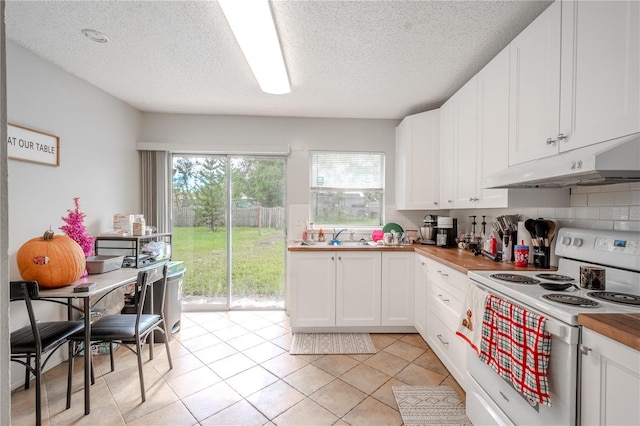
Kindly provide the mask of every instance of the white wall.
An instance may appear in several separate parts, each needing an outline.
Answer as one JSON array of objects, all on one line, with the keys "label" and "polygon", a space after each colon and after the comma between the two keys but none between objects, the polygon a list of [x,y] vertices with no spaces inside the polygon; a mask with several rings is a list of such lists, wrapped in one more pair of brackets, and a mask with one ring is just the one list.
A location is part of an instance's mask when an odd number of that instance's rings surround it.
[{"label": "white wall", "polygon": [[[8,122],[60,136],[60,167],[55,167],[8,159],[8,250],[10,279],[20,279],[15,258],[18,248],[29,239],[40,235],[50,227],[59,233],[68,209],[74,209],[73,198],[79,196],[81,210],[86,213],[85,224],[90,234],[95,235],[103,230],[112,228],[113,213],[138,213],[141,207],[139,155],[135,149],[141,114],[135,109],[29,52],[11,41],[7,41],[7,110]],[[57,318],[63,316],[64,310],[43,302],[38,307],[39,316]],[[11,329],[27,323],[24,309],[11,309]],[[14,384],[23,377],[22,368],[12,367]]]}]

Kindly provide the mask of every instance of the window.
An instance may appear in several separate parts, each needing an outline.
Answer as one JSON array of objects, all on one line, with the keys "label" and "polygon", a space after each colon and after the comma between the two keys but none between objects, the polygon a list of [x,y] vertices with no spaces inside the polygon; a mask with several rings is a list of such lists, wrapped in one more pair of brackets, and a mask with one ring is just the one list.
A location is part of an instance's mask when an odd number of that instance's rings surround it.
[{"label": "window", "polygon": [[315,224],[377,226],[382,225],[384,200],[384,153],[348,152],[310,151],[310,191],[311,221]]}]

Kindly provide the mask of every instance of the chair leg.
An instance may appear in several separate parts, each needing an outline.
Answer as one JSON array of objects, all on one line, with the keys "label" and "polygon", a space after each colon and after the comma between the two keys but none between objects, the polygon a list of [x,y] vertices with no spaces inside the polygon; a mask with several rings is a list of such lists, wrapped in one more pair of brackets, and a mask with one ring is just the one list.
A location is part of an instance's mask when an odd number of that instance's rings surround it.
[{"label": "chair leg", "polygon": [[169,340],[170,336],[168,333],[166,322],[165,323],[163,319],[164,338],[165,346],[170,369],[172,369],[173,368],[171,355],[170,353]]},{"label": "chair leg", "polygon": [[68,375],[67,386],[66,405],[66,409],[69,409],[71,404],[72,377],[73,373],[74,365],[74,355],[75,343],[70,341],[66,344],[68,344],[68,351],[69,355],[68,362]]},{"label": "chair leg", "polygon": [[113,342],[109,342],[109,346],[110,362],[111,371],[112,373],[115,369],[114,358],[113,354],[114,350],[114,347]]},{"label": "chair leg", "polygon": [[[25,390],[29,389],[30,385],[30,372],[29,368],[25,368],[25,381],[24,388]],[[31,365],[31,356],[28,354],[27,354],[25,362],[29,365]]]},{"label": "chair leg", "polygon": [[35,369],[36,403],[36,425],[40,426],[42,421],[41,406],[41,379],[40,354],[35,354],[35,360],[36,364]]},{"label": "chair leg", "polygon": [[143,375],[142,352],[142,346],[138,338],[136,341],[136,352],[138,364],[139,376],[141,391],[142,402],[146,402],[145,388]]}]

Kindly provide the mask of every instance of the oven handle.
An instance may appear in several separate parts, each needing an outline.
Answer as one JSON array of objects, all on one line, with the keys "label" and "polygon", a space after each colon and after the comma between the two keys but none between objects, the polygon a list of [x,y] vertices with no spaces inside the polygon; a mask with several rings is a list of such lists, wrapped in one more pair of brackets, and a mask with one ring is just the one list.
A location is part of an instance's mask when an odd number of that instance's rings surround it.
[{"label": "oven handle", "polygon": [[[573,326],[566,324],[542,314],[527,306],[526,310],[533,312],[546,318],[545,326],[545,330],[554,337],[572,345],[579,343],[579,326]],[[488,293],[514,304],[521,306],[523,305],[510,298],[495,291],[474,280],[469,280],[469,285],[476,285]]]}]

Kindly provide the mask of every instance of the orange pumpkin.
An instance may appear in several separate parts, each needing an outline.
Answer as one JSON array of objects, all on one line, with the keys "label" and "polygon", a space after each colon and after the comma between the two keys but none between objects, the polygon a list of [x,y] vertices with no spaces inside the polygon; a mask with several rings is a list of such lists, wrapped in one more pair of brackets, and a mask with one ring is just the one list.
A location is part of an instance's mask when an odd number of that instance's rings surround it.
[{"label": "orange pumpkin", "polygon": [[49,229],[43,236],[31,239],[23,244],[17,252],[17,265],[23,280],[36,280],[42,288],[57,288],[66,286],[82,277],[86,268],[86,261],[83,250],[77,242],[65,235],[56,235]]}]

